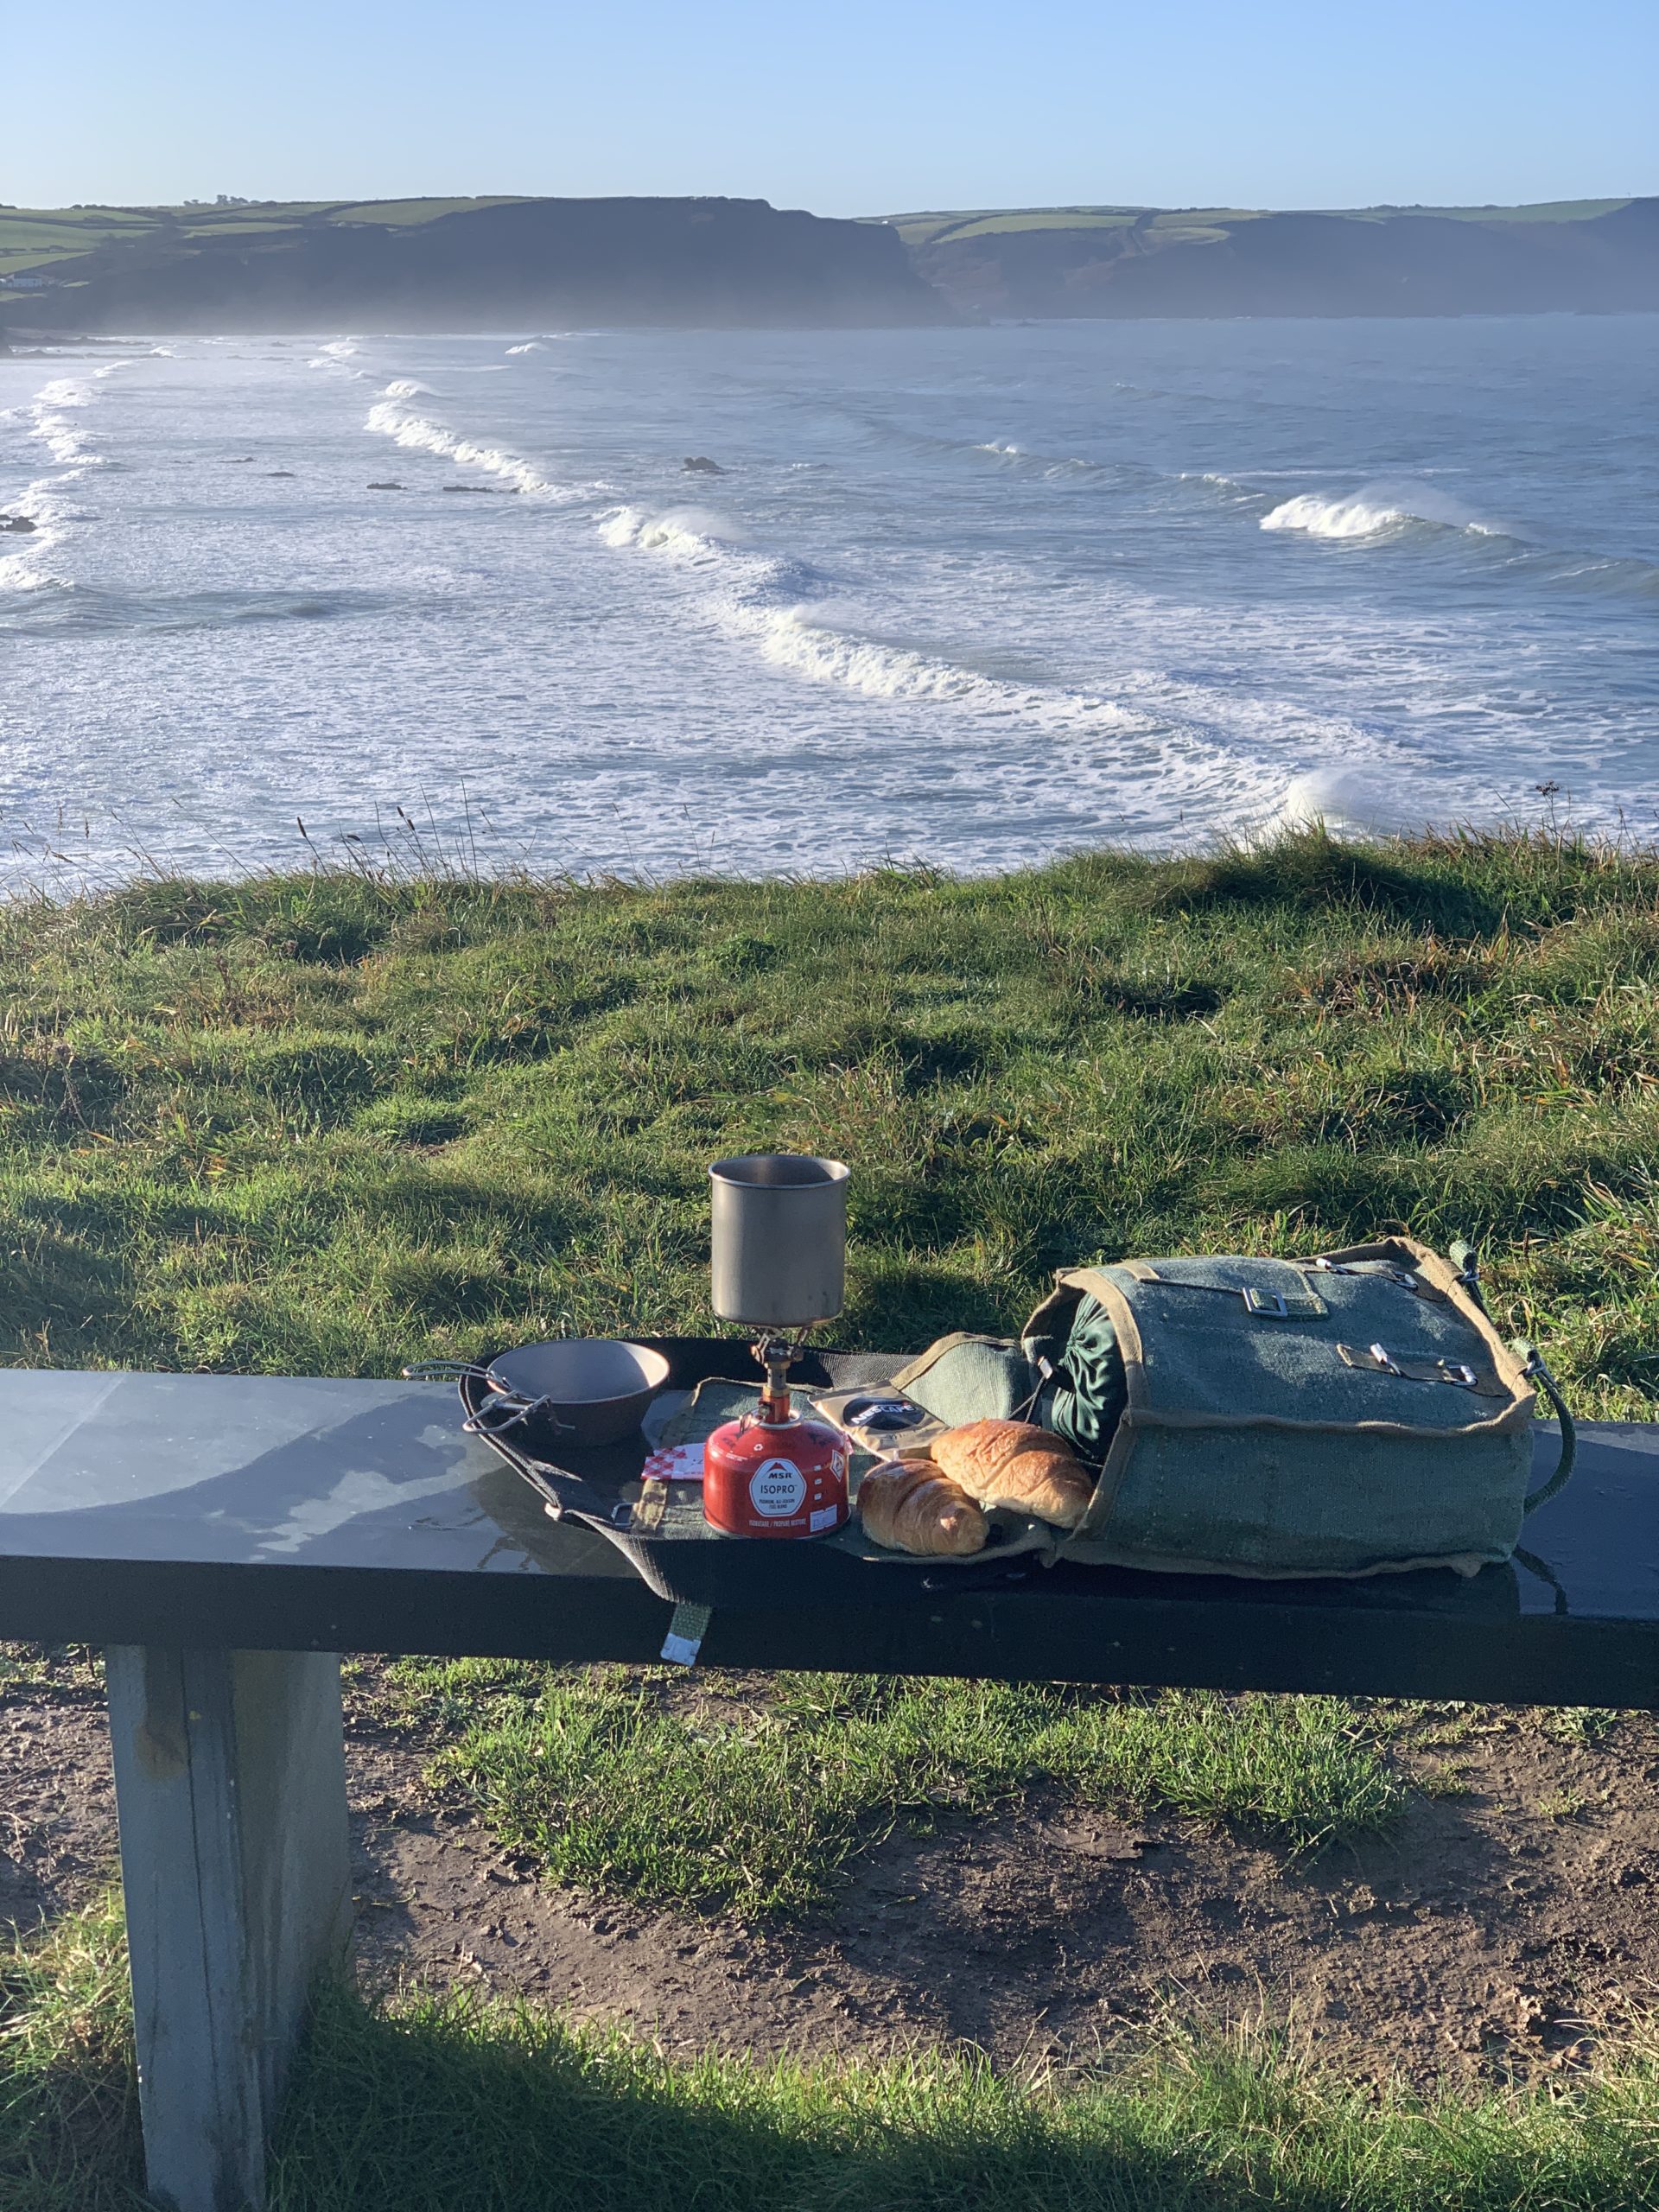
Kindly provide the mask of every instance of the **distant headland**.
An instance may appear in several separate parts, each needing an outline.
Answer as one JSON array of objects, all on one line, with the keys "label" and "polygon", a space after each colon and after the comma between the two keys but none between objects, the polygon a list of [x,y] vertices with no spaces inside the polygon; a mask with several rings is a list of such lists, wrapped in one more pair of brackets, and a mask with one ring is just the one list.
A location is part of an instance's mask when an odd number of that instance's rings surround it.
[{"label": "distant headland", "polygon": [[1616,312],[1659,309],[1659,198],[1588,200],[1514,207],[1395,207],[1284,213],[1103,206],[923,213],[849,220],[726,198],[494,198],[346,202],[188,202],[175,207],[0,208],[0,337],[55,332],[297,332],[347,326],[454,332],[556,323],[696,327],[865,327],[1014,319]]},{"label": "distant headland", "polygon": [[1107,207],[922,213],[891,218],[917,270],[958,312],[969,316],[1083,317],[1387,315],[1659,310],[1659,197],[1477,207],[1379,207],[1358,210],[1290,212]]}]

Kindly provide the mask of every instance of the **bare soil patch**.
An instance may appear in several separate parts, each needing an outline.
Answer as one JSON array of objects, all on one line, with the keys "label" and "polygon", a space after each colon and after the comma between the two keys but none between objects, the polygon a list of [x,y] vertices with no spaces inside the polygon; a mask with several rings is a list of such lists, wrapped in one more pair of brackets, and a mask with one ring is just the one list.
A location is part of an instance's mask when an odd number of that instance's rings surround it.
[{"label": "bare soil patch", "polygon": [[[378,1986],[410,1977],[526,1998],[653,2035],[667,2050],[872,2051],[965,2038],[1006,2063],[1024,2055],[1082,2060],[1129,2037],[1162,2006],[1269,2013],[1351,2075],[1525,2079],[1592,2063],[1598,2042],[1659,1993],[1659,1724],[1629,1715],[1579,1741],[1548,1714],[1483,1708],[1438,1716],[1402,1733],[1399,1758],[1421,1784],[1394,1834],[1306,1858],[1189,1821],[1117,1819],[1040,1799],[994,1820],[948,1823],[930,1837],[896,1834],[863,1855],[834,1912],[803,1929],[758,1929],[724,1916],[658,1910],[550,1885],[497,1846],[461,1802],[423,1778],[431,1745],[354,1714],[348,1729],[361,1973]],[[89,1900],[113,1870],[117,1840],[102,1698],[90,1676],[70,1669],[0,1696],[0,1918],[26,1929]]]}]

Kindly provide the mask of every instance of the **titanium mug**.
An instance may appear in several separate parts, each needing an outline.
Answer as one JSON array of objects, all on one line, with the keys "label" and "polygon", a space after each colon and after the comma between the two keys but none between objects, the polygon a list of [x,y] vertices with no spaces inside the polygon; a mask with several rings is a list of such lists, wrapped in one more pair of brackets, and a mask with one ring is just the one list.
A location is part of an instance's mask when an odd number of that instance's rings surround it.
[{"label": "titanium mug", "polygon": [[848,1166],[836,1160],[786,1154],[733,1156],[711,1166],[713,1307],[719,1319],[769,1330],[799,1330],[838,1316],[843,1303]]}]

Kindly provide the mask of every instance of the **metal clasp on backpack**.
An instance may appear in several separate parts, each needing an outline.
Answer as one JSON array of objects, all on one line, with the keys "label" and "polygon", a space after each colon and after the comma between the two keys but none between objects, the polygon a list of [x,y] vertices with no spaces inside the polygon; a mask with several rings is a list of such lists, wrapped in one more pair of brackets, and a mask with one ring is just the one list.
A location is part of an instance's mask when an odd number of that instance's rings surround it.
[{"label": "metal clasp on backpack", "polygon": [[1423,1287],[1419,1277],[1408,1269],[1389,1264],[1368,1263],[1363,1266],[1339,1262],[1321,1255],[1306,1262],[1292,1262],[1313,1270],[1351,1276],[1369,1276],[1372,1279],[1389,1281],[1422,1294]]},{"label": "metal clasp on backpack", "polygon": [[[1472,1390],[1479,1388],[1480,1377],[1469,1364],[1441,1358],[1430,1362],[1413,1362],[1410,1369],[1402,1365],[1380,1341],[1367,1347],[1368,1356],[1382,1371],[1403,1379],[1437,1380],[1449,1385]],[[1423,1370],[1432,1367],[1433,1375]]]},{"label": "metal clasp on backpack", "polygon": [[1246,1310],[1250,1313],[1280,1319],[1290,1319],[1289,1307],[1281,1293],[1248,1286],[1241,1292]]}]

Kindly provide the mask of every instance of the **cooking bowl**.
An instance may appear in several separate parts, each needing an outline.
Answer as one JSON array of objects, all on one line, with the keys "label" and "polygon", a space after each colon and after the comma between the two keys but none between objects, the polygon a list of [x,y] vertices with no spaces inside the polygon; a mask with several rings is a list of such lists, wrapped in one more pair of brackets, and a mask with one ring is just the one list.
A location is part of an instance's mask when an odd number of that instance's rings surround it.
[{"label": "cooking bowl", "polygon": [[491,1362],[484,1376],[491,1395],[479,1406],[475,1424],[508,1437],[521,1448],[543,1456],[563,1448],[588,1449],[616,1442],[637,1431],[652,1399],[669,1378],[670,1362],[663,1353],[621,1340],[575,1338],[530,1344],[502,1353]]},{"label": "cooking bowl", "polygon": [[[533,1446],[533,1430],[550,1442],[583,1449],[615,1442],[637,1431],[653,1395],[667,1380],[671,1364],[664,1354],[622,1340],[567,1339],[531,1344],[502,1353],[490,1363],[486,1378],[493,1396],[480,1412],[494,1427],[517,1417],[521,1442]],[[492,1410],[498,1405],[512,1410],[498,1415]]]}]

